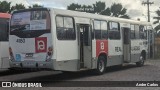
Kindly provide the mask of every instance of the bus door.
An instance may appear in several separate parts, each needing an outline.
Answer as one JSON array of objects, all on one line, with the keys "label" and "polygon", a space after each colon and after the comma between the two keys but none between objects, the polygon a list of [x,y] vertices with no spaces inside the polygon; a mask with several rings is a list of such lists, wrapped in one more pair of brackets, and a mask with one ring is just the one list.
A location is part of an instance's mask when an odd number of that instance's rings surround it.
[{"label": "bus door", "polygon": [[89,24],[77,24],[77,29],[78,35],[77,33],[78,38],[79,52],[80,66],[80,68],[87,68],[85,69],[90,68],[91,68],[91,66],[92,60],[91,62],[92,58],[92,45],[91,32],[91,28]]},{"label": "bus door", "polygon": [[128,63],[131,62],[131,45],[130,32],[130,28],[122,28],[122,30],[123,34],[122,32],[123,38],[123,58],[124,62]]}]

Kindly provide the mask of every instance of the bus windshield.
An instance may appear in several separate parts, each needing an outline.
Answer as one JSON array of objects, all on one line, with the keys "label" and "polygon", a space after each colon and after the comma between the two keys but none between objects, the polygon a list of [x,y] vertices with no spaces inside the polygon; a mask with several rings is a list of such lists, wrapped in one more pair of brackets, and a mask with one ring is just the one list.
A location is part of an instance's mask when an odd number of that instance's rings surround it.
[{"label": "bus windshield", "polygon": [[[46,10],[27,10],[29,11],[25,11],[17,12],[13,13],[11,20],[11,25],[10,34],[12,35],[16,35],[20,37],[23,37],[24,38],[28,36],[29,38],[33,37],[37,37],[36,35],[40,36],[41,35],[45,33],[49,33],[50,31],[50,19],[49,12]],[[27,32],[32,32],[32,35],[27,35],[27,36],[25,35],[29,33]],[[23,35],[22,33],[23,31]]]}]

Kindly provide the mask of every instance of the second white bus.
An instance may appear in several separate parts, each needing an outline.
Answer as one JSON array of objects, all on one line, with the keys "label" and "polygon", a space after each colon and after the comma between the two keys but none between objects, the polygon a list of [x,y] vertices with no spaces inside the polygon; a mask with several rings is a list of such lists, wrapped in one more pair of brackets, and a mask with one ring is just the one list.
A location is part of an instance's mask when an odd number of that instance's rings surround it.
[{"label": "second white bus", "polygon": [[13,12],[10,24],[11,24],[10,31],[9,40],[10,62],[10,66],[13,68],[29,68],[48,69],[66,71],[76,71],[94,69],[100,74],[104,74],[106,67],[117,65],[120,65],[128,63],[135,63],[139,66],[143,66],[145,61],[148,57],[150,52],[149,47],[151,38],[149,38],[149,32],[152,31],[151,23],[118,18],[87,13],[65,10],[56,9],[40,8],[29,9],[21,10]]}]

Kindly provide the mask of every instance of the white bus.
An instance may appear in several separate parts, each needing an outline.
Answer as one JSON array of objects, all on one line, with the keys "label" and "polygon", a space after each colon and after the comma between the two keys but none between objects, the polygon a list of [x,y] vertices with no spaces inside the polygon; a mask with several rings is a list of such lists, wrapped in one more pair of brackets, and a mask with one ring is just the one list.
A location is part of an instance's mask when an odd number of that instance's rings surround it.
[{"label": "white bus", "polygon": [[9,25],[10,14],[6,13],[0,13],[0,69],[4,69],[9,68],[9,55],[8,46],[9,48],[8,41],[8,35],[9,27],[8,29]]},{"label": "white bus", "polygon": [[105,69],[110,66],[117,65],[122,65],[128,63],[135,63],[139,66],[143,66],[144,62],[147,58],[149,49],[149,44],[148,31],[152,30],[151,24],[147,22],[135,21],[131,20],[93,14],[88,13],[65,10],[56,9],[40,8],[32,8],[34,9],[29,9],[17,11],[13,12],[10,24],[11,24],[10,31],[9,39],[10,61],[10,66],[13,68],[29,68],[48,69],[66,71],[76,71],[94,69],[100,74],[104,73]]}]

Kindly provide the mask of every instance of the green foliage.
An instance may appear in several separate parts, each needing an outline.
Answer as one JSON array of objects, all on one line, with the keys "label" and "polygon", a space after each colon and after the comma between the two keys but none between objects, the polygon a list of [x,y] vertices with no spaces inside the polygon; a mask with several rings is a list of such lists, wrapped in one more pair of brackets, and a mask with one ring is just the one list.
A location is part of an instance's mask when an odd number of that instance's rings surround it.
[{"label": "green foliage", "polygon": [[26,7],[22,4],[16,4],[16,5],[11,7],[11,2],[3,1],[1,2],[0,0],[0,12],[6,13],[10,13],[14,10],[26,9],[24,8]]},{"label": "green foliage", "polygon": [[103,12],[99,13],[103,15],[111,16],[111,12],[110,8],[105,9]]},{"label": "green foliage", "polygon": [[[0,12],[6,13],[10,13],[15,10],[25,9],[27,8],[23,5],[25,4],[17,4],[11,7],[11,2],[4,1],[0,1]],[[33,5],[28,7],[28,8],[32,8],[43,7],[43,6],[36,4]]]},{"label": "green foliage", "polygon": [[11,2],[3,1],[1,2],[0,0],[0,12],[6,13],[10,11],[10,8]]},{"label": "green foliage", "polygon": [[93,4],[94,10],[95,12],[100,14],[102,12],[105,10],[106,6],[104,2],[98,1],[100,2],[96,2],[96,4]]},{"label": "green foliage", "polygon": [[156,31],[160,30],[160,10],[159,10],[155,11],[155,12],[157,16],[157,17],[152,18],[156,20],[156,21],[153,22],[153,24],[157,24],[158,25],[154,28]]},{"label": "green foliage", "polygon": [[31,5],[33,6],[29,6],[29,8],[36,8],[43,7],[43,6],[36,4]]},{"label": "green foliage", "polygon": [[76,9],[83,7],[81,5],[72,3],[72,4],[69,5],[71,6],[67,6],[68,10],[78,10]]},{"label": "green foliage", "polygon": [[[68,10],[74,10],[84,12],[95,13],[103,15],[118,17],[123,18],[131,18],[126,14],[127,10],[128,9],[124,8],[123,7],[120,3],[116,4],[117,3],[112,4],[111,7],[106,8],[106,6],[105,2],[97,1],[99,2],[94,3],[96,4],[90,5],[83,5],[72,3],[71,5],[67,6]],[[11,7],[11,2],[3,1],[1,2],[0,0],[0,12],[2,12],[6,13],[6,12],[10,13],[15,10],[25,9],[26,7],[22,4],[16,4],[16,5]],[[33,5],[28,7],[28,8],[32,8],[43,7],[43,6],[36,4]],[[160,11],[155,12],[159,15],[160,15]]]},{"label": "green foliage", "polygon": [[[87,5],[81,5],[72,3],[72,4],[67,7],[68,10],[72,10],[81,11],[82,12],[83,11],[84,12],[95,13],[103,15],[112,16],[116,17],[125,18],[129,19],[130,18],[129,15],[125,14],[127,13],[127,9],[122,6],[122,4],[118,3],[119,4],[114,3],[110,6],[112,7],[107,7],[106,9],[106,5],[105,2],[97,1],[99,2],[94,3],[96,4],[85,6]],[[87,10],[83,8],[93,8],[95,10]],[[78,8],[82,8],[83,9],[78,10],[76,9]]]},{"label": "green foliage", "polygon": [[16,5],[11,7],[10,12],[16,10],[25,9],[25,6],[22,4],[16,4]]}]

